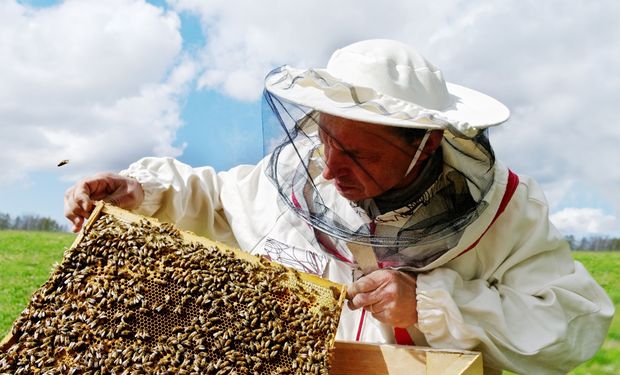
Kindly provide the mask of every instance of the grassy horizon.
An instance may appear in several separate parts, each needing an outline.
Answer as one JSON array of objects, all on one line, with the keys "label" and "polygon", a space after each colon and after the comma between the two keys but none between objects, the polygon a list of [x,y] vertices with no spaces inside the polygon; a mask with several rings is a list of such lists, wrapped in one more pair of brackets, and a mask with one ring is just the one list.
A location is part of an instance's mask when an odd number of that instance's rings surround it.
[{"label": "grassy horizon", "polygon": [[[0,230],[0,339],[4,338],[9,332],[13,322],[25,307],[33,292],[41,286],[49,277],[54,263],[60,262],[65,249],[69,248],[77,235],[71,233]],[[620,252],[586,252],[576,251],[572,253],[577,261],[581,261],[599,284],[605,289],[615,305],[617,312],[620,308],[620,291],[617,287],[620,283]],[[604,344],[595,357],[570,373],[571,375],[620,374],[620,319],[616,313]]]}]

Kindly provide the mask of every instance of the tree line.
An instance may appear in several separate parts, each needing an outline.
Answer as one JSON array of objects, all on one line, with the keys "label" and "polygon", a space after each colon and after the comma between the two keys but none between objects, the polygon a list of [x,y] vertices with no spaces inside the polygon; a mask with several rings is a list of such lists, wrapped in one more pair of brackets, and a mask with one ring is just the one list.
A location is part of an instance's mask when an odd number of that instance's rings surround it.
[{"label": "tree line", "polygon": [[572,250],[597,251],[616,251],[620,250],[620,238],[615,238],[607,236],[595,236],[595,235],[586,237],[578,238],[572,235],[567,235],[569,236],[564,236],[569,243]]},{"label": "tree line", "polygon": [[59,224],[59,223],[52,219],[47,217],[41,217],[37,215],[21,215],[14,217],[8,214],[0,213],[0,230],[15,230],[38,231],[50,231],[59,232],[68,230],[67,226]]}]

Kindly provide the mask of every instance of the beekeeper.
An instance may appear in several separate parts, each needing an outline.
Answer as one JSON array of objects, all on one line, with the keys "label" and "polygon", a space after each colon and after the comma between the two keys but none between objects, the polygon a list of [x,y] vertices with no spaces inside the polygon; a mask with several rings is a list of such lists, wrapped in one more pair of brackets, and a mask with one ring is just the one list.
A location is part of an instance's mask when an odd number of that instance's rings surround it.
[{"label": "beekeeper", "polygon": [[210,167],[193,168],[170,158],[143,158],[119,174],[101,174],[81,181],[66,191],[65,214],[78,231],[94,205],[92,201],[102,199],[145,215],[175,223],[179,227],[348,286],[349,303],[343,310],[337,338],[343,340],[424,345],[482,351],[487,369],[505,369],[528,374],[561,374],[593,356],[605,337],[614,310],[611,301],[580,263],[573,261],[568,244],[548,220],[548,206],[542,191],[531,178],[514,173],[495,158],[485,130],[508,120],[509,110],[491,96],[445,81],[440,71],[407,45],[390,40],[368,40],[335,51],[325,69],[301,69],[284,66],[269,73],[265,79],[263,126],[265,158],[256,165],[242,165],[221,173]]}]

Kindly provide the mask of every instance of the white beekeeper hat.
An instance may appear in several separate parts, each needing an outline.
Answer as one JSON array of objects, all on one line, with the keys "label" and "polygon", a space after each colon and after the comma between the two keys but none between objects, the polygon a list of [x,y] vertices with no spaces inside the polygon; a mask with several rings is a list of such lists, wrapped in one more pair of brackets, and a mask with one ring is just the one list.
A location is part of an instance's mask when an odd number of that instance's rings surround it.
[{"label": "white beekeeper hat", "polygon": [[479,129],[501,124],[509,118],[509,110],[502,103],[480,92],[458,85],[446,82],[440,70],[431,64],[417,52],[405,44],[392,40],[377,39],[358,42],[335,51],[324,69],[299,69],[287,66],[280,67],[266,77],[265,88],[273,94],[287,101],[340,117],[366,122],[403,127],[434,129],[454,128],[466,135],[475,135]]}]

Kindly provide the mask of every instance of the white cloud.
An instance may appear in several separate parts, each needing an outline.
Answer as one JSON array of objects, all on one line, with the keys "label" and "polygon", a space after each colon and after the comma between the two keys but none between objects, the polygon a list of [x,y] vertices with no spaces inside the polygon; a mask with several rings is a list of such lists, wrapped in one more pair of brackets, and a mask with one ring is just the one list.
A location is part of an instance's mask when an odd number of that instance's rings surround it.
[{"label": "white cloud", "polygon": [[556,227],[562,232],[567,234],[586,235],[592,235],[603,234],[613,232],[617,232],[619,223],[618,218],[612,215],[606,214],[601,209],[583,208],[566,208],[551,215],[551,220]]},{"label": "white cloud", "polygon": [[[119,169],[140,156],[151,154],[179,156],[184,146],[175,144],[183,96],[198,73],[197,87],[217,90],[238,100],[258,100],[265,72],[278,65],[324,66],[333,50],[354,41],[370,38],[393,38],[412,44],[443,70],[448,80],[481,90],[505,102],[512,110],[511,122],[490,132],[498,157],[516,172],[532,175],[543,185],[554,213],[566,207],[601,207],[577,202],[575,186],[600,198],[620,218],[620,169],[614,167],[620,157],[617,100],[620,95],[620,28],[615,16],[620,13],[620,3],[613,0],[585,2],[510,0],[500,2],[439,0],[432,2],[418,0],[360,1],[212,0],[167,0],[174,11],[166,11],[139,0],[69,0],[48,8],[28,8],[13,0],[0,1],[0,166],[4,173],[0,184],[26,178],[29,172],[54,170],[58,160],[69,158],[71,178],[106,169]],[[183,55],[179,20],[175,12],[190,12],[200,17],[206,41],[196,62]]]},{"label": "white cloud", "polygon": [[579,184],[602,196],[620,218],[620,169],[613,167],[620,159],[617,100],[620,96],[620,27],[616,18],[620,11],[620,3],[613,0],[582,2],[519,0],[496,2],[443,0],[434,2],[405,0],[377,2],[360,2],[356,0],[291,2],[282,0],[261,1],[243,0],[232,2],[223,1],[176,0],[170,2],[177,11],[193,12],[201,17],[206,35],[207,44],[202,52],[203,73],[199,83],[204,87],[218,90],[239,99],[254,100],[260,95],[264,75],[271,68],[285,63],[296,66],[324,66],[331,52],[336,48],[361,39],[381,37],[397,39],[411,44],[442,69],[447,79],[483,91],[505,102],[512,109],[512,120],[506,125],[490,133],[499,158],[517,172],[533,175],[548,193],[553,212],[565,207],[573,185]]},{"label": "white cloud", "polygon": [[168,12],[138,0],[114,0],[103,2],[92,0],[67,0],[50,8],[28,8],[14,1],[0,2],[0,126],[0,167],[5,173],[2,182],[6,184],[20,180],[26,180],[29,173],[55,169],[58,161],[69,158],[70,162],[62,171],[76,177],[102,170],[120,169],[140,156],[153,154],[178,156],[184,145],[174,145],[176,131],[181,124],[179,102],[195,73],[195,66],[191,60],[182,56],[179,17],[173,12]]},{"label": "white cloud", "polygon": [[[239,99],[253,100],[259,98],[265,73],[273,67],[284,64],[302,66],[313,65],[323,66],[334,49],[360,39],[382,37],[391,37],[410,42],[421,42],[433,34],[433,24],[458,13],[448,0],[438,1],[435,6],[419,1],[361,2],[353,0],[334,1],[324,0],[293,2],[281,0],[261,1],[243,0],[232,2],[225,1],[175,0],[170,2],[176,10],[195,13],[201,18],[206,35],[207,43],[202,55],[205,70],[200,82],[205,87],[218,89],[227,94]],[[464,4],[459,9],[468,6]]]}]

